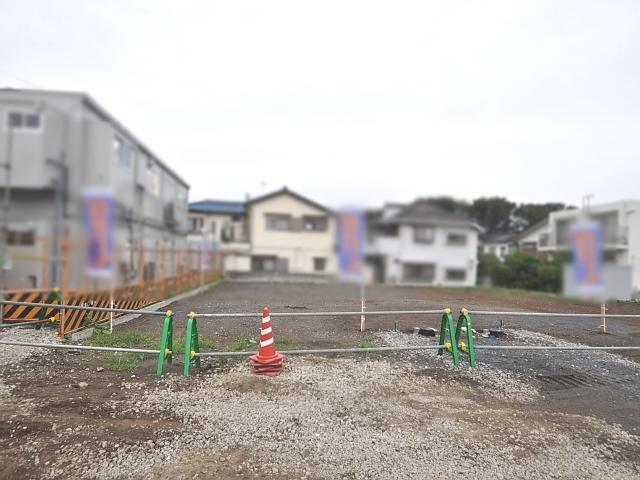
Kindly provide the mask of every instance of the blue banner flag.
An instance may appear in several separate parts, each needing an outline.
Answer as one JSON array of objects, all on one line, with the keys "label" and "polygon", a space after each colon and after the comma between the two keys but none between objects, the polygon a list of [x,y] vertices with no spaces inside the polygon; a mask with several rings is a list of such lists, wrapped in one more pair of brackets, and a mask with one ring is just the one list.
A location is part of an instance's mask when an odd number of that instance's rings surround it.
[{"label": "blue banner flag", "polygon": [[596,222],[589,222],[585,221],[574,224],[571,229],[571,242],[573,257],[572,269],[578,291],[586,295],[598,292],[603,288],[602,234],[601,225]]},{"label": "blue banner flag", "polygon": [[116,207],[114,194],[107,190],[96,189],[84,191],[84,203],[83,216],[87,241],[87,263],[86,270],[88,275],[94,277],[109,277],[113,274],[114,252],[115,211]]},{"label": "blue banner flag", "polygon": [[362,281],[364,274],[364,260],[365,238],[366,232],[364,211],[355,209],[348,209],[338,213],[337,231],[338,237],[338,255],[340,276],[343,280],[352,281]]}]

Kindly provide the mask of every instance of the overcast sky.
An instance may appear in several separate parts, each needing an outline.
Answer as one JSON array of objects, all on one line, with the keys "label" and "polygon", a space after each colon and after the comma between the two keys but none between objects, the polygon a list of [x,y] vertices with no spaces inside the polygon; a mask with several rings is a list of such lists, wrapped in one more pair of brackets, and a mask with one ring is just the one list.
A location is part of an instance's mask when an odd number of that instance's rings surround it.
[{"label": "overcast sky", "polygon": [[190,200],[205,198],[243,199],[246,193],[256,195],[285,185],[329,206],[361,202],[374,207],[385,201],[407,201],[418,196],[449,194],[466,199],[501,194],[517,201],[563,201],[579,205],[584,194],[595,194],[594,203],[640,196],[640,0],[423,1],[174,1],[0,0],[0,86],[87,91],[147,144],[191,185]]}]

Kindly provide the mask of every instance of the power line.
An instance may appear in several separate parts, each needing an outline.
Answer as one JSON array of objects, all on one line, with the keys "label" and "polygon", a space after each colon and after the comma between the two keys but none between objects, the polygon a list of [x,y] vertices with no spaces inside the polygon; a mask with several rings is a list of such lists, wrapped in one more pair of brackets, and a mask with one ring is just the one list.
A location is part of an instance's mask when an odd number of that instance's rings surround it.
[{"label": "power line", "polygon": [[3,69],[0,69],[0,73],[4,75],[19,81],[30,86],[38,88],[42,88],[41,86],[14,74]]}]

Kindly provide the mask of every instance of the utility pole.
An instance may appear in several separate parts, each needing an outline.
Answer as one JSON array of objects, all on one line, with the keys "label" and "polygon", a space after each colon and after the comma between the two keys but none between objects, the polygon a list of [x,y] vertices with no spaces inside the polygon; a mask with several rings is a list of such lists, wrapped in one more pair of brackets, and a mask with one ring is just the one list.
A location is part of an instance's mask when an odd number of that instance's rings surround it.
[{"label": "utility pole", "polygon": [[591,202],[594,196],[595,195],[591,194],[587,194],[582,197],[582,213],[587,215],[590,210]]},{"label": "utility pole", "polygon": [[57,172],[57,177],[54,181],[54,212],[52,226],[51,259],[49,284],[55,287],[60,285],[60,276],[62,257],[60,241],[62,234],[62,227],[64,224],[65,208],[68,174],[68,170],[65,161],[65,154],[61,153],[61,160],[47,159],[47,162],[56,168]]},{"label": "utility pole", "polygon": [[[5,182],[2,209],[2,233],[0,237],[0,298],[5,299],[6,283],[6,269],[8,266],[8,250],[9,214],[10,203],[12,158],[13,150],[13,126],[10,113],[7,118],[8,127],[7,136],[7,144],[6,161],[2,165],[5,169]],[[4,323],[4,305],[0,305],[0,323]]]}]

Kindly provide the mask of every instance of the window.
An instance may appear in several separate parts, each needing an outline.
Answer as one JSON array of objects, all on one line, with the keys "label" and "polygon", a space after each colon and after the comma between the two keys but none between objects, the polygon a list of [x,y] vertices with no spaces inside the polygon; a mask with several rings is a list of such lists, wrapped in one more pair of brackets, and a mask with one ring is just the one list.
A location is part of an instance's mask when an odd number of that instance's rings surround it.
[{"label": "window", "polygon": [[153,174],[155,166],[154,163],[153,159],[149,156],[145,154],[143,154],[143,158],[146,164],[147,172],[148,170],[149,174]]},{"label": "window", "polygon": [[7,124],[9,128],[16,129],[28,129],[35,130],[40,129],[41,123],[41,119],[40,114],[35,113],[13,112],[8,112],[7,120]]},{"label": "window", "polygon": [[210,226],[210,232],[215,234],[216,232],[216,223],[215,221],[211,221]]},{"label": "window", "polygon": [[414,243],[433,243],[435,238],[435,229],[432,227],[420,227],[416,226],[414,229]]},{"label": "window", "polygon": [[435,264],[404,263],[403,266],[403,280],[411,282],[425,282],[430,283],[434,281],[435,277]]},{"label": "window", "polygon": [[462,269],[447,269],[446,272],[446,280],[451,281],[462,281],[466,280],[466,270]]},{"label": "window", "polygon": [[33,230],[23,231],[8,230],[7,235],[7,244],[15,246],[33,246],[35,243],[35,233]]},{"label": "window", "polygon": [[327,218],[324,216],[303,216],[303,227],[305,231],[326,231],[328,223],[327,222]]},{"label": "window", "polygon": [[8,115],[8,126],[11,128],[21,128],[23,125],[23,114],[18,112],[9,112]]},{"label": "window", "polygon": [[189,231],[192,233],[200,233],[202,230],[204,223],[204,222],[203,218],[199,217],[193,217],[189,218]]},{"label": "window", "polygon": [[326,258],[320,257],[315,257],[314,259],[313,257],[314,271],[317,272],[324,272],[326,268]]},{"label": "window", "polygon": [[251,258],[251,271],[256,272],[275,272],[278,264],[278,261],[277,257],[269,257],[255,256]]},{"label": "window", "polygon": [[458,246],[462,246],[466,245],[467,241],[467,236],[463,234],[451,233],[450,232],[447,236],[447,245]]},{"label": "window", "polygon": [[130,168],[131,164],[132,150],[130,146],[126,144],[123,140],[118,137],[115,137],[112,145],[114,161],[124,168]]},{"label": "window", "polygon": [[284,214],[265,214],[266,222],[266,229],[269,230],[282,231],[286,231],[290,230],[290,215]]},{"label": "window", "polygon": [[143,275],[143,277],[145,281],[154,280],[156,277],[156,266],[155,262],[148,262],[144,264]]},{"label": "window", "polygon": [[398,225],[380,225],[375,229],[377,233],[381,236],[388,237],[396,237],[398,236],[398,232],[399,230]]}]

